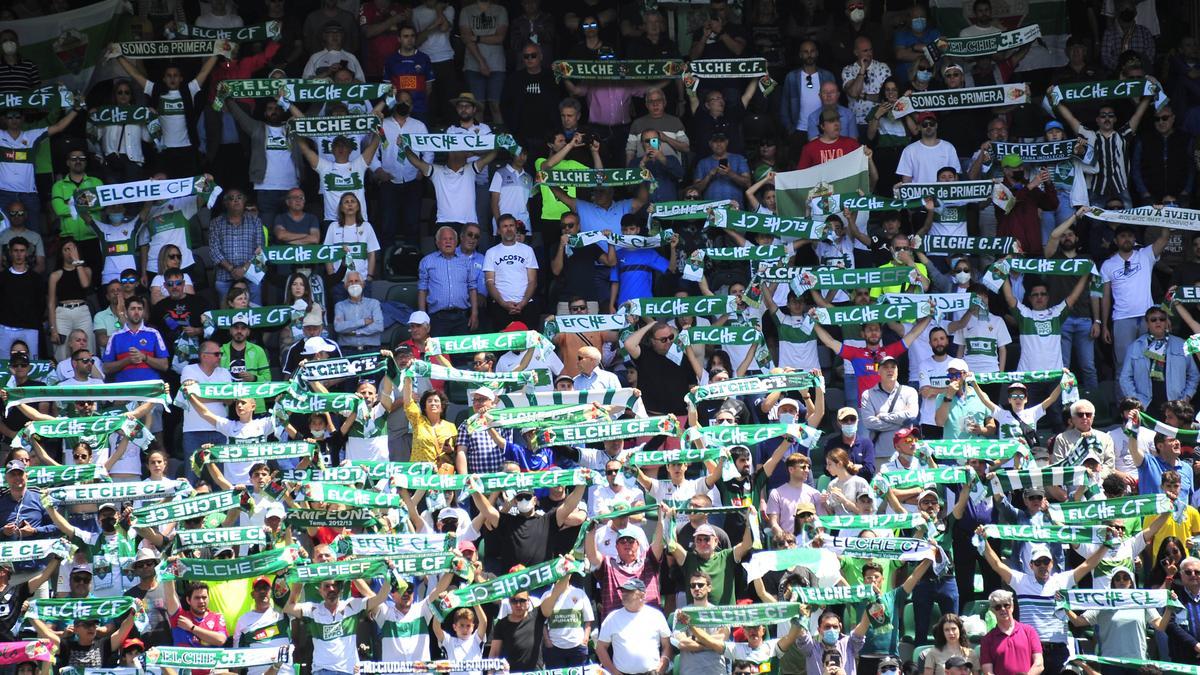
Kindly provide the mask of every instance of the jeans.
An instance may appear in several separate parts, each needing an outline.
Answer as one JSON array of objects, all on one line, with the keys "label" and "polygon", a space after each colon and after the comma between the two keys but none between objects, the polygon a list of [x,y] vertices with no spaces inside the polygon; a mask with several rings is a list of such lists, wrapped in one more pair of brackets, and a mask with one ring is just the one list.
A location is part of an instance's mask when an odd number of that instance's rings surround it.
[{"label": "jeans", "polygon": [[[217,297],[223,299],[233,284],[233,279],[224,280],[218,279],[214,281],[217,293]],[[261,305],[261,285],[252,283],[251,284],[247,278],[246,282],[249,286],[250,302],[255,305]]]},{"label": "jeans", "polygon": [[430,335],[436,337],[460,335],[469,333],[468,323],[469,319],[469,310],[455,309],[448,309],[430,313]]},{"label": "jeans", "polygon": [[26,209],[26,227],[36,233],[42,233],[42,204],[38,193],[24,193],[0,190],[0,208],[7,212],[13,202],[20,201]]},{"label": "jeans", "polygon": [[399,184],[388,182],[382,183],[379,187],[380,202],[383,210],[382,219],[381,241],[398,241],[417,243],[420,237],[420,210],[423,185],[419,179]]},{"label": "jeans", "polygon": [[35,329],[29,329],[13,327],[0,324],[0,357],[9,358],[13,343],[18,340],[22,341],[28,346],[30,360],[37,360],[39,356],[39,331]]},{"label": "jeans", "polygon": [[226,443],[227,439],[224,435],[216,431],[194,431],[190,432],[184,431],[182,435],[182,458],[185,469],[185,477],[195,485],[199,478],[193,471],[191,459],[195,452],[200,449],[202,445],[209,443],[216,445]]},{"label": "jeans", "polygon": [[1043,652],[1044,666],[1043,675],[1059,675],[1062,671],[1068,657],[1068,647],[1066,643],[1054,642],[1043,642]]},{"label": "jeans", "polygon": [[543,647],[543,661],[546,669],[552,669],[578,667],[584,666],[588,659],[588,649],[586,645],[582,645],[572,648],[564,649],[555,647],[548,642]]},{"label": "jeans", "polygon": [[268,233],[273,234],[275,215],[287,212],[286,199],[289,190],[256,190],[255,193],[261,221],[267,227]]},{"label": "jeans", "polygon": [[1114,379],[1119,378],[1128,347],[1142,334],[1146,331],[1144,316],[1124,319],[1114,320],[1111,327],[1114,355]]},{"label": "jeans", "polygon": [[927,577],[917,584],[912,593],[912,601],[914,605],[914,623],[915,633],[914,637],[916,646],[922,646],[930,642],[928,636],[932,613],[932,607],[935,601],[939,605],[942,615],[959,612],[959,594],[955,579],[953,576],[932,579]]},{"label": "jeans", "polygon": [[1073,372],[1077,372],[1080,388],[1089,391],[1094,391],[1098,386],[1098,378],[1095,363],[1094,341],[1090,336],[1090,331],[1093,324],[1092,320],[1084,317],[1069,317],[1063,321],[1060,333],[1063,363],[1065,368],[1072,368],[1072,355],[1076,358],[1077,368]]},{"label": "jeans", "polygon": [[1069,190],[1058,189],[1056,192],[1059,200],[1057,209],[1053,211],[1042,211],[1040,215],[1041,219],[1041,223],[1042,245],[1045,246],[1048,242],[1052,230],[1058,225],[1062,223],[1074,213],[1075,209],[1071,204],[1071,196]]}]

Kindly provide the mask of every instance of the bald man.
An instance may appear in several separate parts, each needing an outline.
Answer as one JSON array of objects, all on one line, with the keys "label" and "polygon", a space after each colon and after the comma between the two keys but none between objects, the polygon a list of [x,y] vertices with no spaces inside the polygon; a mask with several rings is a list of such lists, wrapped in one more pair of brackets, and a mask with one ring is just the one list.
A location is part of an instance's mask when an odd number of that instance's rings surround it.
[{"label": "bald man", "polygon": [[584,346],[579,349],[577,353],[579,372],[573,380],[574,389],[578,391],[589,390],[600,390],[619,389],[621,385],[616,375],[600,367],[602,354],[599,349],[593,346]]}]

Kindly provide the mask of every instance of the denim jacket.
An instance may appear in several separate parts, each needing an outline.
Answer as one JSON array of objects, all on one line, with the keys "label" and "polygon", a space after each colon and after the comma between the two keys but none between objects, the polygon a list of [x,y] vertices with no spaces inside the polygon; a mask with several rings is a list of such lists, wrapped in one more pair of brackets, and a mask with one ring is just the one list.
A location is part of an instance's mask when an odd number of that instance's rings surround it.
[{"label": "denim jacket", "polygon": [[[1200,380],[1200,372],[1192,356],[1185,354],[1183,339],[1170,334],[1167,338],[1165,373],[1166,396],[1168,400],[1190,399],[1195,393]],[[1151,400],[1153,391],[1150,376],[1150,360],[1145,354],[1151,337],[1147,334],[1136,339],[1129,347],[1119,377],[1119,386],[1122,396],[1136,397],[1144,406],[1148,406]]]}]

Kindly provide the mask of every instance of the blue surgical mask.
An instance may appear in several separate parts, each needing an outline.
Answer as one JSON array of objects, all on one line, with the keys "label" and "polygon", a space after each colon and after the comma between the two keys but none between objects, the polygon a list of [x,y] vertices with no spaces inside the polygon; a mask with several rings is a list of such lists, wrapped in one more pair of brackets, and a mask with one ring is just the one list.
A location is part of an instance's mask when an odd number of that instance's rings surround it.
[{"label": "blue surgical mask", "polygon": [[924,17],[916,17],[911,20],[911,26],[913,31],[918,33],[922,32],[926,29],[927,25],[927,19]]},{"label": "blue surgical mask", "polygon": [[916,73],[916,79],[923,83],[927,83],[931,81],[933,74],[931,70],[918,70]]},{"label": "blue surgical mask", "polygon": [[823,631],[822,634],[822,642],[828,645],[832,645],[836,644],[840,636],[840,632],[836,629],[831,628]]},{"label": "blue surgical mask", "polygon": [[790,425],[795,423],[797,417],[795,413],[785,413],[781,412],[778,417],[778,421],[782,424],[786,424]]},{"label": "blue surgical mask", "polygon": [[858,426],[856,422],[853,424],[844,424],[840,425],[841,433],[842,431],[843,436],[850,437],[856,435]]},{"label": "blue surgical mask", "polygon": [[106,215],[110,224],[118,225],[124,222],[125,217],[123,213],[110,213]]}]

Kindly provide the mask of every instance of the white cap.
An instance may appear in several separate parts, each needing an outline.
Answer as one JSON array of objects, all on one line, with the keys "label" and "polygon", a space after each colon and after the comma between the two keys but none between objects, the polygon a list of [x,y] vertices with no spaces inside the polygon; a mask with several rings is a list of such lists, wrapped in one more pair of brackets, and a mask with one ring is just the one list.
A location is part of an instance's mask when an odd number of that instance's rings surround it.
[{"label": "white cap", "polygon": [[495,391],[488,387],[484,386],[476,389],[471,392],[472,396],[476,395],[483,396],[490,400],[496,400],[498,395]]},{"label": "white cap", "polygon": [[781,407],[790,405],[795,408],[797,412],[802,408],[800,404],[795,398],[780,398],[775,404],[770,411],[768,415],[769,419],[778,419],[779,411]]},{"label": "white cap", "polygon": [[956,370],[960,372],[969,372],[969,367],[963,359],[957,358],[951,358],[946,366],[947,370]]},{"label": "white cap", "polygon": [[419,310],[415,310],[410,316],[407,322],[410,325],[415,324],[430,325],[430,316],[425,311]]},{"label": "white cap", "polygon": [[302,355],[311,356],[321,353],[331,353],[337,350],[337,346],[320,335],[305,339]]},{"label": "white cap", "polygon": [[1043,558],[1053,559],[1050,549],[1044,544],[1039,543],[1031,545],[1028,559],[1030,563]]},{"label": "white cap", "polygon": [[264,509],[264,519],[272,517],[284,518],[286,514],[285,506],[281,503],[276,501],[271,501]]}]

